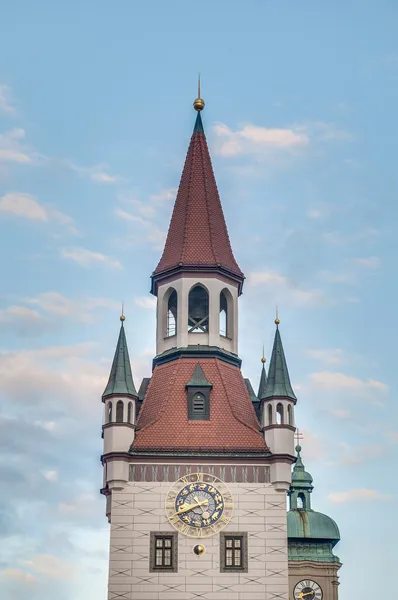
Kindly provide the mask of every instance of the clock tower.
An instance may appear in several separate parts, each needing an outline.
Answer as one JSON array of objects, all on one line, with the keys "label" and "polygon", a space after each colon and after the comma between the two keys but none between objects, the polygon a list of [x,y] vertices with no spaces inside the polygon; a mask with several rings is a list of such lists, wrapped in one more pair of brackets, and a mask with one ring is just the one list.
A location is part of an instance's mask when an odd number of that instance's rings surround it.
[{"label": "clock tower", "polygon": [[104,393],[103,457],[104,477],[102,492],[106,497],[106,512],[110,525],[110,552],[108,600],[291,600],[289,588],[286,494],[291,488],[291,467],[294,462],[294,411],[297,400],[291,385],[277,318],[274,342],[267,379],[264,362],[259,391],[256,397],[249,380],[243,378],[238,346],[239,298],[243,291],[244,277],[232,251],[207,144],[201,116],[204,105],[199,93],[194,105],[197,114],[162,256],[151,277],[151,292],[157,300],[156,349],[151,376],[144,379],[137,393],[131,370],[123,320],[108,384]]}]

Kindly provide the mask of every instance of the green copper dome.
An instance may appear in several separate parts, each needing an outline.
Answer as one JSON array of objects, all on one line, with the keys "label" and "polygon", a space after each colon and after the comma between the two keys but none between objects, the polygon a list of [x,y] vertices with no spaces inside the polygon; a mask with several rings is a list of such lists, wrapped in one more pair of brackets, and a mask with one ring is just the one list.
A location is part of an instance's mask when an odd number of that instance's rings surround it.
[{"label": "green copper dome", "polygon": [[317,540],[332,541],[334,546],[340,539],[340,535],[338,527],[334,520],[324,514],[310,510],[297,509],[288,511],[287,517],[288,538],[298,540],[298,539]]},{"label": "green copper dome", "polygon": [[288,494],[290,502],[290,509],[287,514],[288,554],[289,561],[307,561],[327,563],[340,563],[339,558],[333,554],[333,549],[340,539],[340,533],[337,525],[333,519],[324,514],[311,510],[311,496],[313,489],[313,478],[305,469],[301,456],[301,445],[296,445],[297,456],[295,465],[293,469],[291,485]]}]

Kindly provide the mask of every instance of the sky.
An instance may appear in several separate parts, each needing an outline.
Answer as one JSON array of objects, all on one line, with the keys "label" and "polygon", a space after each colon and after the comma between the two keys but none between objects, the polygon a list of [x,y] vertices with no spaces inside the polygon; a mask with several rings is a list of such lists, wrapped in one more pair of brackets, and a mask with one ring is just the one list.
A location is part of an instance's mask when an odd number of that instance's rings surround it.
[{"label": "sky", "polygon": [[398,4],[393,0],[279,1],[256,0],[187,2],[78,0],[58,1],[1,0],[0,31],[0,451],[1,502],[0,507],[0,583],[2,600],[51,600],[55,589],[58,600],[106,600],[109,532],[101,489],[102,397],[117,340],[122,301],[126,316],[125,327],[136,386],[150,373],[155,347],[155,298],[149,294],[150,276],[160,257],[194,121],[193,103],[199,70],[206,107],[202,115],[234,253],[247,278],[240,302],[240,352],[243,372],[257,390],[263,345],[269,358],[275,329],[275,304],[279,304],[280,330],[296,396],[296,421],[302,433],[303,461],[314,477],[313,508],[336,519],[342,538],[335,550],[341,561],[339,600],[374,600],[374,581],[387,593],[395,589],[397,472],[398,418],[396,399],[397,266],[398,44]]}]

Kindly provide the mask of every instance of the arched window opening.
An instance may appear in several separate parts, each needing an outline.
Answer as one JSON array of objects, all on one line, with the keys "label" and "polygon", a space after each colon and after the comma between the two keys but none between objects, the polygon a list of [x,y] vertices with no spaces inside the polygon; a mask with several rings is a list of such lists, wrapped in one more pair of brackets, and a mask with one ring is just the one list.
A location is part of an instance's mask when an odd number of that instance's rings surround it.
[{"label": "arched window opening", "polygon": [[128,415],[127,419],[129,423],[132,423],[133,421],[133,406],[132,402],[129,402],[128,405]]},{"label": "arched window opening", "polygon": [[108,407],[108,416],[107,421],[108,423],[112,422],[112,402],[109,402]]},{"label": "arched window opening", "polygon": [[227,337],[228,333],[228,305],[226,296],[223,290],[220,294],[220,303],[219,326],[219,334],[222,336]]},{"label": "arched window opening", "polygon": [[279,425],[284,424],[284,418],[283,405],[280,403],[279,403],[276,408],[276,416],[277,424]]},{"label": "arched window opening", "polygon": [[292,426],[293,424],[293,413],[292,406],[290,405],[288,405],[287,410],[288,420],[288,424]]},{"label": "arched window opening", "polygon": [[192,410],[193,414],[204,414],[205,410],[205,398],[203,394],[199,392],[195,394],[194,395],[192,401]]},{"label": "arched window opening", "polygon": [[306,506],[306,502],[305,497],[303,493],[299,493],[297,499],[297,508],[300,509],[304,509],[305,511]]},{"label": "arched window opening", "polygon": [[188,333],[204,333],[208,332],[209,322],[209,297],[206,289],[199,285],[197,285],[189,292],[188,305]]},{"label": "arched window opening", "polygon": [[122,399],[117,402],[116,409],[116,422],[119,423],[123,422],[123,411],[124,407]]},{"label": "arched window opening", "polygon": [[170,295],[168,299],[167,312],[167,321],[166,332],[167,338],[176,335],[177,331],[177,294],[175,290],[173,290]]},{"label": "arched window opening", "polygon": [[272,405],[268,405],[268,424],[271,425],[272,425],[273,421],[273,416]]}]

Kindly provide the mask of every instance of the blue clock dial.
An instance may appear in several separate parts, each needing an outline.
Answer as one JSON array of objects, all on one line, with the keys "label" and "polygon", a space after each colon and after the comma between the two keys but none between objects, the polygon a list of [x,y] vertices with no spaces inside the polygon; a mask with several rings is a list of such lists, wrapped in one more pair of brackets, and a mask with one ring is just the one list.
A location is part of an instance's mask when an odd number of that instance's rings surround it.
[{"label": "blue clock dial", "polygon": [[233,502],[231,493],[225,483],[212,474],[200,472],[186,474],[177,481],[170,489],[165,498],[165,507],[167,517],[172,526],[179,530],[182,534],[192,537],[198,538],[210,536],[216,534],[228,524],[232,516],[233,510]]},{"label": "blue clock dial", "polygon": [[207,527],[217,522],[222,516],[224,509],[224,502],[223,497],[217,488],[210,484],[202,482],[198,482],[185,485],[176,497],[175,508],[176,514],[182,522],[192,527]]}]

